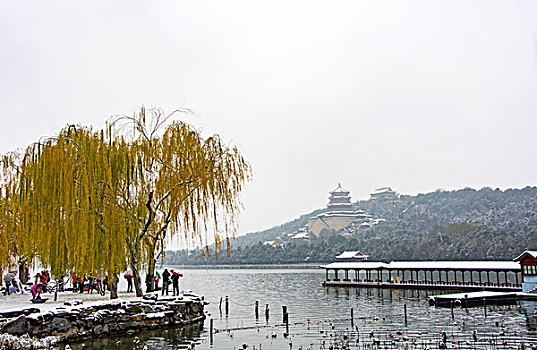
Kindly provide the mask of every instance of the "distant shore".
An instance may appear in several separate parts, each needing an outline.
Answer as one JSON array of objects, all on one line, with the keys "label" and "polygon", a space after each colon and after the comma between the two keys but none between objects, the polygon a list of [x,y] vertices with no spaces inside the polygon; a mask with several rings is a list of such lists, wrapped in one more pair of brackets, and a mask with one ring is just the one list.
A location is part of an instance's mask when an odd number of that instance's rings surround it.
[{"label": "distant shore", "polygon": [[259,264],[237,265],[164,265],[159,267],[158,269],[169,267],[169,266],[176,267],[183,269],[319,269],[322,263],[314,263],[310,264]]}]

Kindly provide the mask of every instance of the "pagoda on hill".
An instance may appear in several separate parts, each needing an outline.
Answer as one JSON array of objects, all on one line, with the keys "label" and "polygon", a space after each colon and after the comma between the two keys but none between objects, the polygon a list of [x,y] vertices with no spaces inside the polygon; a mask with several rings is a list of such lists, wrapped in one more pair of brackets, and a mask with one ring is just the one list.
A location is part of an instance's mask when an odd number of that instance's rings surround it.
[{"label": "pagoda on hill", "polygon": [[363,210],[355,210],[355,208],[351,202],[350,192],[341,187],[339,183],[337,188],[329,193],[329,202],[327,206],[327,211],[308,220],[308,231],[318,237],[323,229],[328,229],[332,231],[336,231],[348,226],[355,222],[362,222],[369,221],[370,215],[366,214]]},{"label": "pagoda on hill", "polygon": [[350,192],[342,188],[340,183],[334,191],[329,192],[330,196],[329,197],[329,202],[327,206],[328,210],[333,211],[352,211],[353,207],[351,202],[351,198],[349,194]]}]

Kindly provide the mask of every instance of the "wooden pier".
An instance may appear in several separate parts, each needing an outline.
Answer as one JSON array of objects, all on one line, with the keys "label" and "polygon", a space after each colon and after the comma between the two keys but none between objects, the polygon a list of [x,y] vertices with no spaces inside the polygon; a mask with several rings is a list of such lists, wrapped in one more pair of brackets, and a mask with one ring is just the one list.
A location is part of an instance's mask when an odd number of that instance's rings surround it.
[{"label": "wooden pier", "polygon": [[326,272],[326,278],[322,285],[327,286],[336,286],[415,289],[443,289],[469,291],[521,291],[521,269],[518,263],[511,261],[424,261],[416,262],[402,261],[389,263],[364,261],[362,262],[336,262],[322,267]]}]

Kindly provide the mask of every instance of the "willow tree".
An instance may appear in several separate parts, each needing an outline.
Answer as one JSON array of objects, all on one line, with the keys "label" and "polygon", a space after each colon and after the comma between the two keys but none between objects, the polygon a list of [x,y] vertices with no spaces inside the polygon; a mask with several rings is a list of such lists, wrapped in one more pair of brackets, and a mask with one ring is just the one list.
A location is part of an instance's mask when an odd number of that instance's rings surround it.
[{"label": "willow tree", "polygon": [[56,276],[64,275],[68,271],[82,273],[117,275],[125,265],[126,255],[124,246],[120,243],[125,240],[125,223],[117,218],[117,202],[115,197],[123,175],[121,165],[126,157],[126,143],[121,139],[103,135],[102,131],[94,132],[90,129],[70,126],[61,131],[57,137],[46,139],[27,148],[19,164],[12,164],[17,170],[18,176],[13,179],[13,189],[5,188],[14,194],[6,200],[19,209],[17,219],[17,244],[21,249],[23,254],[36,254],[43,266],[50,266],[52,273]]},{"label": "willow tree", "polygon": [[173,121],[159,110],[142,108],[140,112],[131,117],[118,118],[104,130],[70,126],[61,131],[57,137],[46,139],[27,148],[17,164],[5,162],[9,181],[2,183],[2,217],[10,219],[0,226],[0,240],[13,243],[0,248],[0,260],[6,255],[21,254],[36,255],[44,266],[50,266],[53,274],[59,276],[68,271],[97,274],[107,273],[114,276],[129,265],[133,271],[137,295],[142,295],[140,268],[146,263],[152,276],[156,255],[163,251],[168,240],[179,234],[187,241],[206,242],[209,228],[213,230],[217,246],[235,233],[235,217],[240,208],[239,195],[243,185],[250,177],[250,167],[236,148],[225,146],[217,135],[203,139],[198,131],[183,122]]},{"label": "willow tree", "polygon": [[156,257],[163,252],[167,241],[178,235],[188,242],[206,243],[209,230],[213,231],[213,236],[217,246],[229,240],[236,230],[235,218],[240,208],[239,195],[245,182],[250,178],[250,167],[236,147],[227,147],[217,135],[204,139],[199,132],[184,122],[176,121],[169,122],[173,114],[165,116],[161,110],[155,109],[147,110],[142,108],[140,112],[131,117],[121,117],[116,120],[116,125],[120,125],[124,135],[130,135],[129,170],[120,192],[125,221],[127,225],[126,241],[137,295],[143,295],[140,273],[141,267],[144,263],[148,266],[148,274],[151,281],[153,277]]},{"label": "willow tree", "polygon": [[21,239],[23,233],[20,229],[19,222],[21,214],[21,202],[18,195],[19,191],[18,180],[19,168],[17,167],[19,156],[15,151],[3,156],[1,160],[0,185],[1,183],[0,192],[0,271],[10,267],[22,256],[23,244],[28,243]]}]

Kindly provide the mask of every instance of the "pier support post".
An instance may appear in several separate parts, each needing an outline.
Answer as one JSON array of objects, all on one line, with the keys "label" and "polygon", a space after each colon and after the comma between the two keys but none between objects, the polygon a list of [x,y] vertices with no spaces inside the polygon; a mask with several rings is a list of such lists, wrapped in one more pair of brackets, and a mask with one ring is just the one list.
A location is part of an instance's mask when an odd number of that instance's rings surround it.
[{"label": "pier support post", "polygon": [[408,305],[404,304],[404,315],[405,327],[407,324],[407,306]]},{"label": "pier support post", "polygon": [[210,322],[210,343],[212,346],[213,342],[213,320],[211,317]]},{"label": "pier support post", "polygon": [[229,298],[227,295],[225,298],[225,311],[226,317],[229,313]]},{"label": "pier support post", "polygon": [[269,304],[266,304],[265,312],[265,316],[267,323],[269,319]]},{"label": "pier support post", "polygon": [[255,315],[256,321],[259,317],[259,301],[256,300],[255,303]]},{"label": "pier support post", "polygon": [[282,306],[283,316],[283,323],[285,324],[286,328],[286,334],[289,335],[289,321],[288,317],[287,306]]},{"label": "pier support post", "polygon": [[351,328],[355,327],[354,326],[354,320],[353,309],[352,307],[350,312],[351,324]]}]

